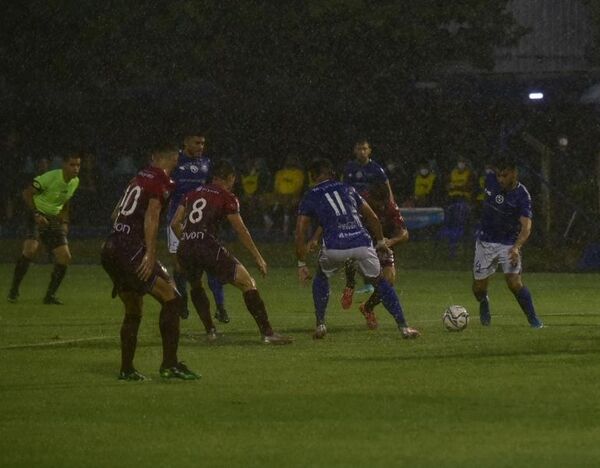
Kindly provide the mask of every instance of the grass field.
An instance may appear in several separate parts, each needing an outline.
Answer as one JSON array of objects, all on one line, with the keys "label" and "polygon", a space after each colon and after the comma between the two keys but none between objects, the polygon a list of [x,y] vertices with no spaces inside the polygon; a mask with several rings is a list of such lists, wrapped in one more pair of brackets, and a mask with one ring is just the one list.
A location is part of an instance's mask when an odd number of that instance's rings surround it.
[{"label": "grass field", "polygon": [[[419,341],[402,341],[389,315],[379,310],[380,330],[368,332],[357,310],[342,311],[338,303],[342,277],[334,281],[328,319],[330,334],[320,343],[310,338],[314,323],[310,290],[297,287],[295,269],[275,268],[258,283],[276,328],[296,337],[293,346],[271,347],[260,344],[257,331],[236,290],[228,286],[225,290],[232,322],[219,328],[225,334],[216,346],[205,343],[196,315],[183,322],[180,357],[204,376],[198,382],[162,382],[157,373],[161,353],[156,304],[148,297],[136,361],[136,366],[154,380],[138,384],[116,381],[119,361],[118,334],[122,312],[119,303],[109,298],[110,285],[98,266],[72,266],[59,295],[68,305],[46,307],[40,304],[51,266],[34,266],[23,284],[20,303],[0,305],[0,435],[0,463],[1,467],[186,466],[300,467],[419,466],[597,466],[600,462],[600,298],[597,274],[529,274],[526,279],[546,328],[532,331],[498,275],[490,290],[494,325],[486,330],[479,325],[474,301],[470,295],[470,272],[400,271],[398,285],[410,324],[423,330]],[[463,333],[449,333],[441,328],[441,312],[448,303],[464,304],[471,312],[471,324]],[[12,265],[0,265],[0,287],[7,291]]]}]

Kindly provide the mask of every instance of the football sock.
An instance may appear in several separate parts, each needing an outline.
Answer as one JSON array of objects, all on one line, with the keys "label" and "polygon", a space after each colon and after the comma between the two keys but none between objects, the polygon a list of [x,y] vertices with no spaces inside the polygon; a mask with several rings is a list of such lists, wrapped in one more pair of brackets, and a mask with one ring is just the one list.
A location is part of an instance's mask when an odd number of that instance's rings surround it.
[{"label": "football sock", "polygon": [[487,294],[487,291],[483,292],[474,294],[476,299],[479,303],[479,307],[480,315],[486,317],[490,315],[490,311],[489,298]]},{"label": "football sock", "polygon": [[67,267],[66,265],[56,264],[55,263],[54,267],[46,294],[46,298],[54,295],[58,289],[64,278],[66,273]]},{"label": "football sock", "polygon": [[183,303],[186,309],[187,309],[188,300],[187,295],[187,279],[184,273],[180,271],[175,270],[173,273],[173,278],[177,289],[182,297]]},{"label": "football sock", "polygon": [[403,314],[403,310],[397,294],[392,286],[384,278],[380,276],[375,283],[375,289],[381,300],[381,301],[386,309],[394,318],[399,327],[406,327],[407,325]]},{"label": "football sock", "polygon": [[163,351],[163,360],[162,367],[172,367],[178,364],[177,355],[177,351],[180,331],[179,326],[179,312],[181,307],[183,307],[183,300],[179,297],[166,302],[163,304],[159,316],[159,325],[161,334]]},{"label": "football sock", "polygon": [[330,293],[329,282],[327,278],[323,272],[319,270],[315,275],[313,280],[312,287],[313,301],[314,303],[317,325],[325,323],[326,310]]},{"label": "football sock", "polygon": [[207,279],[208,285],[213,295],[216,306],[220,311],[224,306],[224,291],[223,284],[215,277],[211,275],[207,275]]},{"label": "football sock", "polygon": [[365,307],[366,309],[372,311],[380,302],[381,304],[381,299],[377,291],[376,291],[371,294],[371,295],[367,301],[366,300]]},{"label": "football sock", "polygon": [[134,367],[133,362],[137,344],[137,339],[138,331],[142,316],[130,314],[125,314],[120,331],[121,347],[121,372],[131,371]]},{"label": "football sock", "polygon": [[193,287],[191,291],[190,295],[195,308],[205,328],[206,332],[208,332],[215,327],[210,313],[210,303],[205,291],[203,287]]},{"label": "football sock", "polygon": [[14,271],[12,284],[11,289],[12,292],[18,292],[21,283],[25,275],[26,274],[31,263],[31,259],[30,259],[23,255],[17,260]]},{"label": "football sock", "polygon": [[355,261],[350,260],[345,263],[344,267],[344,271],[346,279],[346,287],[352,289],[356,288],[355,287],[356,282],[355,280],[356,272],[356,268],[354,262]]},{"label": "football sock", "polygon": [[247,309],[255,320],[263,336],[269,336],[273,334],[273,331],[270,324],[264,303],[257,289],[252,289],[243,293],[243,298]]},{"label": "football sock", "polygon": [[527,317],[528,321],[530,322],[533,320],[537,319],[535,310],[530,292],[527,287],[523,286],[515,295],[515,299],[516,298],[521,308]]}]

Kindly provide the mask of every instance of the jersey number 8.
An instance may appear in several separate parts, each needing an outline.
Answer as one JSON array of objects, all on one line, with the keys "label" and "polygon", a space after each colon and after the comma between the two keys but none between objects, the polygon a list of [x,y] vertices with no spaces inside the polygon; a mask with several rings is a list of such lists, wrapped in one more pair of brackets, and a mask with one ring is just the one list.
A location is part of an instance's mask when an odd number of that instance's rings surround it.
[{"label": "jersey number 8", "polygon": [[189,214],[188,218],[190,222],[194,224],[200,222],[203,217],[203,209],[207,206],[207,201],[203,198],[198,198],[192,205],[192,209]]}]

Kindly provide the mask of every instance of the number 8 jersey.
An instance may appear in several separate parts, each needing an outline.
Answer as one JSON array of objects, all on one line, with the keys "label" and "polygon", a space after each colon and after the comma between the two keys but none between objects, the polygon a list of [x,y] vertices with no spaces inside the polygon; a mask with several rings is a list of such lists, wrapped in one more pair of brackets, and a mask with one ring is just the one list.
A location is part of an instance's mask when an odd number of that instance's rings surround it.
[{"label": "number 8 jersey", "polygon": [[323,245],[328,249],[347,249],[366,246],[372,246],[371,238],[361,221],[358,210],[364,201],[354,188],[346,184],[333,180],[326,180],[316,185],[304,195],[298,209],[298,214],[310,217],[316,220],[323,229]]},{"label": "number 8 jersey", "polygon": [[117,215],[114,221],[111,237],[118,237],[132,244],[144,244],[144,221],[149,199],[157,198],[163,208],[174,188],[174,183],[162,169],[151,166],[138,172],[128,185],[116,208]]},{"label": "number 8 jersey", "polygon": [[201,186],[187,193],[184,197],[180,204],[185,208],[184,226],[181,241],[192,240],[199,237],[193,233],[206,232],[216,238],[220,224],[228,215],[239,213],[239,203],[237,198],[234,194],[215,184],[210,184]]}]

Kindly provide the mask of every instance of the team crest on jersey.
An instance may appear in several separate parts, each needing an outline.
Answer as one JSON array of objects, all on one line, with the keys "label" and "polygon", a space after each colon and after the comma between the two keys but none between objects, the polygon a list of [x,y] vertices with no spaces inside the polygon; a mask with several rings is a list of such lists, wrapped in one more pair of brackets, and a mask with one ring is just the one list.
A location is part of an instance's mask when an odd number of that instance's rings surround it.
[{"label": "team crest on jersey", "polygon": [[190,165],[190,169],[193,174],[194,172],[194,174],[198,172],[199,168],[195,165]]},{"label": "team crest on jersey", "polygon": [[356,178],[359,179],[361,179],[363,177],[363,173],[360,171],[359,170],[356,174]]},{"label": "team crest on jersey", "polygon": [[498,204],[502,204],[504,201],[504,196],[500,194],[497,194],[495,198],[495,202]]}]

